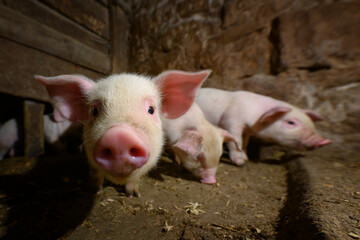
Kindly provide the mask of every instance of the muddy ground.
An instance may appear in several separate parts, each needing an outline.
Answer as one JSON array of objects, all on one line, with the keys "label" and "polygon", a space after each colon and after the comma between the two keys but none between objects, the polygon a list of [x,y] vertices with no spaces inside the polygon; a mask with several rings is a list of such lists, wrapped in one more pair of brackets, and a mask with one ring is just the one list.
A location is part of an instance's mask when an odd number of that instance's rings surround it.
[{"label": "muddy ground", "polygon": [[100,194],[89,184],[88,169],[85,157],[81,155],[71,156],[44,156],[32,159],[20,158],[7,159],[0,162],[0,236],[4,239],[330,239],[360,239],[360,164],[359,143],[345,145],[334,144],[312,152],[301,152],[289,151],[276,147],[264,146],[258,155],[254,155],[244,168],[231,165],[225,153],[219,167],[217,177],[218,183],[214,185],[201,184],[192,175],[170,160],[171,155],[165,155],[157,168],[144,178],[140,186],[141,198],[129,198],[123,194],[123,189],[108,183]]}]

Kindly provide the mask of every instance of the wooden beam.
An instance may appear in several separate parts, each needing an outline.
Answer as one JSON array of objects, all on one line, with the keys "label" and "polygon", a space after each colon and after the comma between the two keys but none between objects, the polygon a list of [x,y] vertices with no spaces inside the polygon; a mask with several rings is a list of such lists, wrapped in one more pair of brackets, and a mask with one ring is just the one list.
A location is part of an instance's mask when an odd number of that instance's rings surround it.
[{"label": "wooden beam", "polygon": [[109,39],[109,17],[108,8],[97,2],[93,0],[86,0],[88,1],[80,0],[40,0],[47,4],[51,7],[57,10],[71,19],[77,22],[86,27],[90,30],[107,39]]},{"label": "wooden beam", "polygon": [[108,6],[109,4],[108,0],[96,0],[96,1],[105,6]]},{"label": "wooden beam", "polygon": [[110,57],[83,44],[82,43],[41,24],[36,21],[0,4],[0,35],[5,38],[21,43],[30,47],[35,48],[50,54],[102,73],[110,73],[111,69],[111,62]]},{"label": "wooden beam", "polygon": [[101,74],[87,69],[80,66],[39,51],[0,37],[0,70],[1,74],[0,87],[0,92],[20,97],[34,99],[49,102],[49,97],[45,88],[35,80],[33,76],[37,74],[48,76],[53,76],[63,74],[82,74],[92,79],[96,79],[103,76]]},{"label": "wooden beam", "polygon": [[128,70],[128,58],[129,60],[128,51],[128,42],[130,25],[128,19],[126,15],[120,7],[112,3],[110,4],[111,20],[112,46],[112,52],[111,50],[112,58],[112,73],[119,73],[124,72]]},{"label": "wooden beam", "polygon": [[33,0],[18,1],[8,0],[2,0],[2,4],[30,18],[55,30],[73,38],[87,45],[88,46],[105,54],[109,54],[109,44],[107,40],[90,31],[59,13],[40,2]]},{"label": "wooden beam", "polygon": [[28,157],[35,157],[40,155],[44,153],[44,132],[43,134],[44,126],[44,122],[43,118],[44,112],[44,104],[38,103],[31,101],[25,100],[23,105],[24,115],[24,155]]}]

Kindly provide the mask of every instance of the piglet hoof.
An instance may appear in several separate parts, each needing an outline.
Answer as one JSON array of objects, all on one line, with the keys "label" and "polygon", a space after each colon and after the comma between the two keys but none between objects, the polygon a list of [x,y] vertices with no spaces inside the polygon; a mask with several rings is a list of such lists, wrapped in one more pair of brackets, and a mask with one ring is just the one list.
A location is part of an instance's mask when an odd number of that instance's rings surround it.
[{"label": "piglet hoof", "polygon": [[245,164],[248,159],[247,155],[243,151],[239,152],[240,151],[234,151],[236,152],[231,152],[230,154],[230,158],[234,164],[238,165],[236,166],[241,166],[245,165]]},{"label": "piglet hoof", "polygon": [[103,187],[104,181],[105,179],[103,175],[99,173],[100,172],[93,168],[90,168],[89,175],[90,186],[95,192],[96,190],[96,194],[99,195],[102,193],[104,188]]},{"label": "piglet hoof", "polygon": [[216,184],[216,179],[215,178],[213,179],[202,179],[200,180],[201,182],[202,183],[210,185],[212,184]]},{"label": "piglet hoof", "polygon": [[244,166],[246,161],[243,159],[237,159],[233,160],[233,163],[237,165],[238,166]]},{"label": "piglet hoof", "polygon": [[125,190],[127,195],[129,198],[136,197],[141,197],[139,190],[139,185],[136,183],[127,183],[125,186]]}]

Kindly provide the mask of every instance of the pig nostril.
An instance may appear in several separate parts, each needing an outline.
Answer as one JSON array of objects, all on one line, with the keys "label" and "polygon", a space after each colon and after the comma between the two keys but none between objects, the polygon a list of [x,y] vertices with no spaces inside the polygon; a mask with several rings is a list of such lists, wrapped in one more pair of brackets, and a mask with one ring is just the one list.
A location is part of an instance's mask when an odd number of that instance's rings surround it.
[{"label": "pig nostril", "polygon": [[112,151],[108,148],[105,148],[102,152],[103,156],[111,156],[112,155]]},{"label": "pig nostril", "polygon": [[133,157],[138,157],[143,156],[142,151],[137,148],[131,148],[130,151],[130,155]]}]

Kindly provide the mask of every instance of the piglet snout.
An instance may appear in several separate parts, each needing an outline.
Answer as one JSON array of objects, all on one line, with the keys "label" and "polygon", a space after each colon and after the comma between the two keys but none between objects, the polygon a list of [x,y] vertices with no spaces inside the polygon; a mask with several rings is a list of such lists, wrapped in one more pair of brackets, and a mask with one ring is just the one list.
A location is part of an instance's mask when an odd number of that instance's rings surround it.
[{"label": "piglet snout", "polygon": [[316,147],[320,147],[328,144],[331,143],[331,140],[327,139],[322,139],[318,141],[316,145]]},{"label": "piglet snout", "polygon": [[310,150],[319,148],[332,142],[331,141],[331,140],[323,138],[322,136],[313,134],[315,135],[312,135],[305,140],[303,144],[304,144],[306,148]]},{"label": "piglet snout", "polygon": [[201,180],[199,180],[203,183],[208,184],[212,184],[216,183],[216,176],[215,178],[216,172],[216,168],[210,168],[208,169],[204,169],[200,174]]},{"label": "piglet snout", "polygon": [[95,145],[93,152],[95,161],[103,168],[107,171],[115,175],[124,176],[130,175],[133,171],[142,166],[149,160],[149,140],[147,136],[137,131],[132,127],[126,124],[119,124],[111,127],[102,135]]}]

